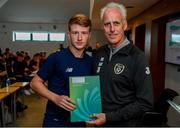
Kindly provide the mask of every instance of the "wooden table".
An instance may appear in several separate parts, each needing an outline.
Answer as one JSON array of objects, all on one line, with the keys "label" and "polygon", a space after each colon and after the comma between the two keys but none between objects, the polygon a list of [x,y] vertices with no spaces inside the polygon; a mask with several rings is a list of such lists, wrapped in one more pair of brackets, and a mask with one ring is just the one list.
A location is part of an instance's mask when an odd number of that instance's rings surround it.
[{"label": "wooden table", "polygon": [[6,92],[4,93],[5,92],[2,93],[1,91],[0,96],[0,101],[2,101],[5,97],[9,95],[8,91],[6,94]]},{"label": "wooden table", "polygon": [[[3,99],[9,95],[11,94],[12,98],[11,104],[12,112],[13,123],[15,126],[16,116],[16,91],[22,88],[23,89],[27,84],[28,86],[29,82],[17,82],[15,83],[8,86],[9,87],[0,88],[0,92],[1,110],[2,110],[1,113],[1,119],[2,117],[1,122],[3,128],[5,126],[4,113],[4,104]],[[24,102],[24,98],[23,96],[23,100]]]},{"label": "wooden table", "polygon": [[3,71],[1,72],[0,73],[0,77],[4,77],[3,76],[7,75],[7,71]]},{"label": "wooden table", "polygon": [[8,92],[9,93],[13,93],[17,91],[19,88],[20,90],[20,87],[16,87],[15,85],[15,87],[9,86],[7,87],[5,87],[0,89],[0,93]]},{"label": "wooden table", "polygon": [[6,92],[4,93],[0,93],[0,107],[1,113],[0,111],[1,119],[0,117],[1,123],[1,127],[5,127],[5,117],[4,104],[4,100],[3,102],[4,98],[5,98],[11,93]]},{"label": "wooden table", "polygon": [[17,82],[15,83],[10,85],[10,87],[24,87],[28,85],[30,83],[28,82]]},{"label": "wooden table", "polygon": [[17,82],[15,83],[10,85],[10,87],[20,87],[22,90],[22,102],[24,105],[24,87],[28,85],[30,83],[28,82]]},{"label": "wooden table", "polygon": [[12,96],[11,104],[12,112],[13,123],[15,126],[16,122],[15,124],[16,120],[16,91],[20,89],[20,87],[15,87],[7,86],[9,87],[5,87],[0,89],[0,93],[10,93],[8,94]]}]

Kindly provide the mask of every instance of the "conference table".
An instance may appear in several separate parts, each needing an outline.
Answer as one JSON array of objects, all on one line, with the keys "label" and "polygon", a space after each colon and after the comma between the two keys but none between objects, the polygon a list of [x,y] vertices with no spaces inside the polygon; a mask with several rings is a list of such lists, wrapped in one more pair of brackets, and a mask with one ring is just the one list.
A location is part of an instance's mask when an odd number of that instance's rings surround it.
[{"label": "conference table", "polygon": [[29,82],[17,82],[15,83],[10,85],[10,87],[21,87],[22,88],[29,84]]},{"label": "conference table", "polygon": [[[16,93],[19,89],[23,89],[25,86],[29,84],[29,82],[17,82],[13,84],[12,84],[7,87],[0,88],[0,103],[1,107],[0,105],[1,113],[0,111],[1,119],[0,117],[1,122],[1,126],[4,127],[5,127],[6,123],[5,122],[5,118],[4,103],[4,99],[8,96],[12,96],[11,104],[12,116],[14,126],[15,126],[16,118]],[[24,101],[24,94],[23,96],[23,103]],[[1,73],[0,77],[2,75]]]},{"label": "conference table", "polygon": [[5,92],[2,93],[1,91],[0,96],[0,111],[1,119],[0,117],[1,123],[1,127],[5,127],[5,117],[4,114],[5,116],[4,103],[4,98],[5,98],[11,93]]},{"label": "conference table", "polygon": [[7,71],[1,71],[0,73],[0,77],[2,77],[6,75],[7,75]]},{"label": "conference table", "polygon": [[9,87],[5,87],[0,89],[0,93],[10,93],[8,94],[12,97],[11,100],[12,98],[11,102],[12,114],[13,121],[13,124],[15,124],[16,118],[16,91],[20,89],[20,87],[13,87],[7,86]]},{"label": "conference table", "polygon": [[[24,87],[28,85],[30,83],[28,82],[17,82],[15,83],[10,85],[10,87],[20,87],[22,89],[22,93],[24,91]],[[22,96],[22,102],[24,105],[24,93]]]}]

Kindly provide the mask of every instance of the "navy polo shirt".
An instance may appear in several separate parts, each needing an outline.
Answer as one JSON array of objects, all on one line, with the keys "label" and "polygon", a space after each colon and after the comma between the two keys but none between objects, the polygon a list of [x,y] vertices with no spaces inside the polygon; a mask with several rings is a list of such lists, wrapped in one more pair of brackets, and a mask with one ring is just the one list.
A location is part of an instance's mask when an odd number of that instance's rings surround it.
[{"label": "navy polo shirt", "polygon": [[[69,77],[72,76],[84,76],[91,75],[92,69],[92,58],[86,54],[85,53],[83,58],[77,58],[73,55],[69,49],[70,48],[67,48],[62,50],[51,54],[47,59],[40,69],[37,74],[41,78],[45,81],[48,81],[48,89],[51,91],[56,93],[60,95],[65,95],[69,96]],[[48,102],[46,110],[46,114],[50,113],[55,114],[65,114],[68,112],[67,111],[55,105],[53,102],[49,101]]]}]

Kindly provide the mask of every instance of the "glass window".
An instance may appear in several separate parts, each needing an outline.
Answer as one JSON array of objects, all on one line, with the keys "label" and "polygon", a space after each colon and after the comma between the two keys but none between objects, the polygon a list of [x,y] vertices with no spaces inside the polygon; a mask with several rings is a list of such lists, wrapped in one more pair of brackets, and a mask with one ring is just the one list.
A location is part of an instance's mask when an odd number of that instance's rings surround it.
[{"label": "glass window", "polygon": [[37,32],[22,32],[14,31],[12,37],[13,35],[13,39],[14,43],[16,41],[23,41],[38,42],[57,42],[59,41],[64,42],[66,37],[66,34],[62,32],[58,32],[60,33],[56,32],[57,33],[50,32],[39,32],[41,31]]},{"label": "glass window", "polygon": [[26,41],[30,41],[31,39],[31,33],[27,32],[13,32],[13,41],[17,40]]},{"label": "glass window", "polygon": [[172,34],[171,37],[171,41],[174,43],[180,44],[180,34],[176,33],[178,34]]},{"label": "glass window", "polygon": [[32,35],[32,40],[35,41],[48,41],[48,33],[43,33],[37,32],[33,32]]},{"label": "glass window", "polygon": [[65,33],[50,33],[49,36],[49,40],[52,41],[65,41]]}]

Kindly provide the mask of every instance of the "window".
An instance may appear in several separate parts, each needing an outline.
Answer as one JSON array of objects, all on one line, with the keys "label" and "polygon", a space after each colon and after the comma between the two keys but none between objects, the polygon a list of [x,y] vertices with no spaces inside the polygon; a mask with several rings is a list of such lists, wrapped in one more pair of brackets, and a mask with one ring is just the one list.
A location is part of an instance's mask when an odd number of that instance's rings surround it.
[{"label": "window", "polygon": [[180,65],[180,19],[174,19],[174,20],[167,22],[166,27],[166,40],[165,55],[165,62],[173,64]]},{"label": "window", "polygon": [[13,32],[13,41],[17,40],[26,41],[30,41],[31,39],[31,33],[25,32]]},{"label": "window", "polygon": [[32,33],[32,40],[35,41],[48,41],[48,33]]},{"label": "window", "polygon": [[173,32],[171,36],[171,41],[175,44],[180,44],[180,34],[176,33],[174,34]]},{"label": "window", "polygon": [[49,36],[49,40],[52,41],[65,41],[65,33],[50,33]]},{"label": "window", "polygon": [[39,42],[43,42],[41,41],[46,42],[64,42],[66,38],[65,39],[66,35],[67,34],[60,32],[62,33],[44,32],[18,32],[14,31],[13,34],[13,39],[14,43],[16,41],[24,41],[22,42],[26,41],[35,42],[33,41]]}]

